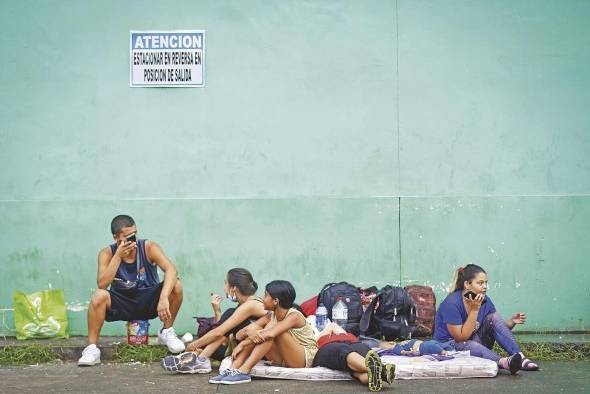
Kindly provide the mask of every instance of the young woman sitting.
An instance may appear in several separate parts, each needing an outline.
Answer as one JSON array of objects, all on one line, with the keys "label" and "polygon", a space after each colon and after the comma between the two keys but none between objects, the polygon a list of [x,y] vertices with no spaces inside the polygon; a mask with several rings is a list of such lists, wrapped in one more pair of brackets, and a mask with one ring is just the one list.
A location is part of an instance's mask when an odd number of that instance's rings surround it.
[{"label": "young woman sitting", "polygon": [[[230,308],[221,316],[217,326],[187,346],[187,352],[174,356],[166,356],[161,361],[162,366],[166,371],[181,373],[211,373],[211,364],[210,359],[222,360],[225,355],[227,342],[230,335],[234,335],[239,331],[266,314],[263,304],[262,299],[255,295],[258,286],[248,270],[241,268],[235,268],[228,271],[224,284],[224,289],[226,296],[229,300],[238,304],[236,308]],[[216,317],[220,315],[219,303],[220,297],[214,294],[212,298],[212,303]]]},{"label": "young woman sitting", "polygon": [[[495,361],[501,369],[509,370],[512,375],[521,370],[538,370],[538,365],[524,356],[511,330],[517,324],[523,324],[526,320],[526,315],[522,313],[515,313],[509,321],[503,321],[490,298],[486,294],[488,287],[488,278],[484,269],[474,264],[469,264],[456,270],[452,284],[451,292],[440,305],[436,314],[433,339],[442,342],[449,342],[456,350],[461,351],[469,350],[471,355]],[[495,341],[510,355],[503,357],[491,350]]]},{"label": "young woman sitting", "polygon": [[236,336],[240,342],[232,352],[233,361],[231,367],[219,375],[208,381],[214,384],[236,384],[251,382],[250,371],[262,358],[266,358],[273,365],[295,368],[311,367],[317,350],[313,328],[300,311],[292,306],[297,294],[291,283],[287,281],[275,280],[265,286],[264,307],[269,313],[254,324],[239,331]]}]

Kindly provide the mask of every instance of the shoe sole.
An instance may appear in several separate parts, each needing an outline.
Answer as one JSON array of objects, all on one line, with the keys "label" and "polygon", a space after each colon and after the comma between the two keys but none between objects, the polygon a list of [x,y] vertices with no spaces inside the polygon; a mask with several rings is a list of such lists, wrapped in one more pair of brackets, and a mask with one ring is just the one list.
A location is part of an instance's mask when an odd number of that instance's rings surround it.
[{"label": "shoe sole", "polygon": [[518,353],[517,353],[510,357],[512,357],[509,364],[509,368],[511,375],[515,375],[521,368],[522,360],[522,356]]},{"label": "shoe sole", "polygon": [[83,367],[88,367],[97,365],[101,363],[101,362],[99,359],[98,361],[91,363],[78,363],[78,366]]},{"label": "shoe sole", "polygon": [[226,381],[221,381],[217,384],[234,385],[245,383],[250,383],[251,381],[251,379],[247,379],[249,380],[237,381],[230,382]]},{"label": "shoe sole", "polygon": [[523,371],[528,371],[526,372],[535,371],[539,371],[539,367],[538,366],[536,367],[527,367],[529,366],[525,367],[521,366],[520,370]]},{"label": "shoe sole", "polygon": [[186,371],[182,371],[178,370],[177,372],[183,374],[207,374],[211,372],[213,370],[211,369],[195,369],[197,370]]},{"label": "shoe sole", "polygon": [[379,356],[375,351],[371,350],[367,354],[365,358],[365,365],[367,369],[368,377],[369,382],[368,383],[369,390],[374,392],[381,391],[383,383],[381,377],[382,363]]},{"label": "shoe sole", "polygon": [[[213,370],[210,368],[198,368],[192,369],[182,370],[183,367],[179,356],[167,356],[160,361],[160,364],[163,369],[169,372],[185,374],[204,374],[209,373]],[[174,360],[174,364],[170,365],[166,365],[164,360],[168,357],[170,357]]]},{"label": "shoe sole", "polygon": [[383,364],[383,368],[385,369],[385,382],[389,384],[392,384],[395,378],[395,364]]},{"label": "shoe sole", "polygon": [[161,367],[165,370],[169,372],[179,372],[180,365],[180,361],[178,358],[178,356],[172,356],[175,362],[173,365],[166,365],[164,361],[166,358],[167,357],[164,358],[160,361]]}]

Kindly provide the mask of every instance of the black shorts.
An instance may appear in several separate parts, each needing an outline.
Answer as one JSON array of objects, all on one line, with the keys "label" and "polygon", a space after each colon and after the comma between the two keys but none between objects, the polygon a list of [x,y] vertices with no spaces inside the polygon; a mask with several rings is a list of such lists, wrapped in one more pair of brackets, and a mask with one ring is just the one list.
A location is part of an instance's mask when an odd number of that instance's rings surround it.
[{"label": "black shorts", "polygon": [[343,342],[332,342],[319,349],[314,358],[313,367],[320,366],[335,370],[351,372],[351,370],[348,366],[346,360],[347,357],[350,353],[355,352],[359,354],[363,357],[371,350],[369,346],[360,342],[353,343]]},{"label": "black shorts", "polygon": [[114,321],[147,320],[153,319],[158,316],[157,309],[163,284],[161,281],[159,284],[151,288],[137,289],[114,290],[112,289],[108,290],[111,298],[111,308],[107,311],[105,320],[109,322]]},{"label": "black shorts", "polygon": [[[236,335],[238,331],[246,327],[250,324],[256,321],[256,318],[250,317],[242,322],[224,335],[229,338],[230,333]],[[227,346],[221,344],[216,350],[211,357],[212,359],[220,361],[224,359],[227,350]],[[236,308],[228,308],[222,315],[218,323],[220,325],[227,320],[228,320],[231,315],[235,312]]]},{"label": "black shorts", "polygon": [[[256,322],[257,318],[251,316],[240,323],[226,334],[227,337],[229,337],[229,334],[234,334],[234,337],[237,333],[237,332],[251,324],[251,323]],[[232,316],[236,309],[237,308],[228,308],[222,315],[219,321],[219,325],[223,324],[226,321]]]}]

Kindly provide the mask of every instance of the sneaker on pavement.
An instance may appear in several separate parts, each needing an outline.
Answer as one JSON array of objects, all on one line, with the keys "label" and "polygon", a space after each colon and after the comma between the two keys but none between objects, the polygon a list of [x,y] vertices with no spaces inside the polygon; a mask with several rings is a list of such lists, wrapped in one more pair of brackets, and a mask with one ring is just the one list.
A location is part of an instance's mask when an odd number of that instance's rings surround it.
[{"label": "sneaker on pavement", "polygon": [[382,362],[378,354],[374,350],[370,350],[365,357],[365,365],[367,369],[368,379],[368,384],[369,390],[374,392],[381,391],[383,383],[382,376]]},{"label": "sneaker on pavement", "polygon": [[225,370],[218,375],[209,379],[209,383],[214,384],[220,384],[222,380],[225,376],[229,375],[232,370],[231,371],[231,368]]},{"label": "sneaker on pavement", "polygon": [[220,384],[233,385],[238,384],[247,383],[251,382],[251,378],[250,374],[246,374],[236,369],[231,369],[228,374],[221,378],[219,382]]},{"label": "sneaker on pavement", "polygon": [[78,363],[79,366],[92,366],[101,363],[100,357],[101,353],[99,348],[95,344],[91,344],[86,347],[82,352],[82,356],[79,358]]},{"label": "sneaker on pavement", "polygon": [[161,367],[170,372],[184,373],[188,374],[199,373],[211,373],[211,364],[208,358],[199,358],[196,353],[190,352],[186,352],[178,355],[171,355],[164,357],[161,361]]},{"label": "sneaker on pavement", "polygon": [[166,345],[168,349],[172,353],[179,353],[185,351],[185,345],[177,336],[175,332],[173,327],[166,329],[162,329],[162,331],[158,334],[158,338],[157,342],[160,344]]},{"label": "sneaker on pavement", "polygon": [[393,364],[382,364],[381,376],[383,381],[389,384],[392,384],[394,380],[395,376],[395,365]]}]

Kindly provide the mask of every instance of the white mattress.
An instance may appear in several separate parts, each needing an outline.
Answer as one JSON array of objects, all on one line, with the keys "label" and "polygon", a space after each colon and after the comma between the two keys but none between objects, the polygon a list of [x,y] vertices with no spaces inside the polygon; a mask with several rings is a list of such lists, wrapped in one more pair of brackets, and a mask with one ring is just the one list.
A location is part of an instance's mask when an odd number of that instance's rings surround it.
[{"label": "white mattress", "polygon": [[470,356],[468,352],[457,352],[460,354],[455,354],[453,359],[442,361],[433,361],[427,356],[414,357],[394,356],[382,356],[383,363],[392,363],[396,365],[395,374],[395,379],[426,379],[449,378],[465,378],[488,377],[495,377],[498,372],[498,367],[496,362],[482,358]]},{"label": "white mattress", "polygon": [[[421,379],[454,378],[495,377],[498,371],[497,364],[493,361],[471,356],[466,352],[459,352],[454,359],[443,361],[434,361],[427,356],[415,357],[393,356],[383,356],[382,361],[386,363],[396,364],[395,379]],[[265,365],[261,360],[251,371],[251,376],[262,378],[286,379],[293,380],[316,380],[320,381],[333,380],[352,380],[350,374],[343,371],[337,371],[322,367],[310,368],[289,368]],[[232,364],[229,356],[221,362],[220,371],[226,370]]]},{"label": "white mattress", "polygon": [[[265,365],[262,361],[255,365],[250,374],[255,377],[280,379],[299,380],[315,380],[319,381],[340,380],[351,380],[352,378],[349,373],[342,371],[337,371],[322,367],[308,368],[290,368]],[[231,357],[226,357],[221,363],[219,370],[221,372],[227,369],[231,366]]]}]

